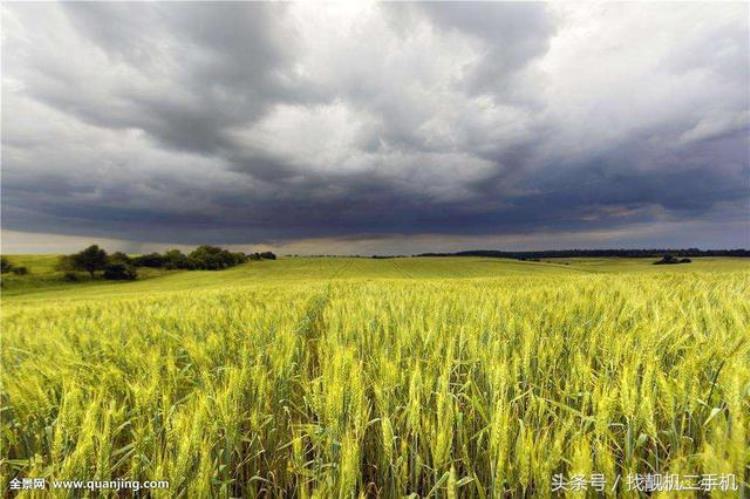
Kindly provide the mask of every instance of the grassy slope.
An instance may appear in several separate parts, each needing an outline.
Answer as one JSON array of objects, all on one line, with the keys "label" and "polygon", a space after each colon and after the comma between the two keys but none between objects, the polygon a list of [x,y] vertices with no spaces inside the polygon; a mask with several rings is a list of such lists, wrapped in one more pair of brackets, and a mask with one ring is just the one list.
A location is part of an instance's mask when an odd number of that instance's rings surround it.
[{"label": "grassy slope", "polygon": [[716,272],[739,270],[750,270],[750,262],[742,259],[722,258],[699,258],[687,265],[654,266],[651,259],[626,259],[616,258],[547,260],[540,262],[523,262],[514,260],[485,258],[408,258],[386,259],[350,258],[292,258],[273,261],[254,262],[220,272],[198,271],[163,271],[151,269],[139,269],[140,279],[135,282],[109,282],[100,280],[69,283],[62,281],[60,272],[55,271],[56,255],[10,255],[12,264],[27,266],[32,274],[25,276],[4,275],[3,304],[56,300],[106,298],[157,292],[192,291],[199,289],[213,289],[227,287],[243,287],[284,282],[325,282],[344,279],[406,279],[427,278],[432,279],[485,278],[561,274],[635,272],[661,273]]},{"label": "grassy slope", "polygon": [[[80,281],[71,283],[63,280],[63,272],[56,269],[59,258],[57,255],[7,255],[8,260],[16,267],[25,266],[30,273],[21,277],[11,273],[2,275],[3,284],[2,293],[3,300],[20,295],[28,295],[33,299],[45,299],[55,297],[66,297],[87,296],[95,295],[102,290],[107,296],[107,291],[115,285],[115,293],[128,292],[126,288],[116,288],[127,283],[108,282],[99,278],[92,280],[84,273],[78,273]],[[158,269],[141,268],[139,272],[140,280],[144,281],[157,277],[162,277],[175,272]]]}]

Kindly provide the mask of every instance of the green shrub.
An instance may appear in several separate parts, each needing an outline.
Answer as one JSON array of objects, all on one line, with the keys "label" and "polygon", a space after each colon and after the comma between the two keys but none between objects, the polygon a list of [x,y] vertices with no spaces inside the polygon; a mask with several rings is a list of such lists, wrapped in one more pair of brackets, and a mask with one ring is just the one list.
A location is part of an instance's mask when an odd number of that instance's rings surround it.
[{"label": "green shrub", "polygon": [[140,267],[161,268],[166,265],[166,258],[158,253],[155,252],[148,254],[137,257],[132,260],[133,265]]},{"label": "green shrub", "polygon": [[129,265],[122,263],[113,263],[106,266],[104,272],[103,277],[108,280],[135,280],[137,277],[137,273],[135,268]]},{"label": "green shrub", "polygon": [[4,274],[9,272],[12,270],[13,266],[7,258],[3,256],[3,257],[0,258],[0,272]]}]

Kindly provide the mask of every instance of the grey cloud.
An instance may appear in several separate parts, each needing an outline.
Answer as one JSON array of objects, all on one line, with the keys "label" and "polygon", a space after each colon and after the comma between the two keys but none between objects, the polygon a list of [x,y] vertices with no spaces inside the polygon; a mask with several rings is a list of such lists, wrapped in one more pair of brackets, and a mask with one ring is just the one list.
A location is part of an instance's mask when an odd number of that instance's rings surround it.
[{"label": "grey cloud", "polygon": [[556,29],[554,20],[544,3],[500,3],[445,2],[418,4],[435,22],[437,26],[443,29],[454,29],[479,40],[482,45],[482,56],[479,62],[471,67],[467,82],[470,89],[475,92],[492,92],[503,91],[503,100],[511,98],[513,89],[505,83],[517,71],[544,54]]},{"label": "grey cloud", "polygon": [[[735,16],[748,7],[728,4],[706,10],[695,3],[674,15],[667,6],[623,6],[592,9],[548,4],[377,4],[373,6],[330,5],[317,11],[302,4],[219,3],[70,3],[5,5],[3,80],[3,229],[186,244],[341,239],[429,234],[481,237],[516,234],[601,231],[645,224],[741,221],[746,218],[750,108],[748,93],[748,22]],[[627,34],[659,28],[666,35],[642,41]],[[581,30],[595,33],[597,41],[580,37]],[[744,234],[736,235],[737,245],[748,245]],[[699,17],[702,28],[687,31]]]},{"label": "grey cloud", "polygon": [[[73,2],[62,6],[75,32],[88,41],[90,49],[100,48],[106,55],[102,63],[112,65],[99,68],[105,76],[112,72],[106,94],[100,96],[72,91],[87,83],[78,79],[82,76],[62,67],[38,77],[45,80],[28,91],[40,100],[98,126],[117,128],[141,128],[168,147],[200,153],[217,153],[225,144],[224,133],[226,129],[256,119],[277,101],[303,98],[287,72],[294,37],[277,33],[285,8],[282,4],[178,3],[137,4],[117,3],[87,4]],[[50,57],[60,57],[46,53],[35,53],[32,49],[33,70],[44,72],[43,66]],[[142,80],[139,85],[125,79],[116,79],[116,66],[123,67]],[[148,84],[151,78],[155,79],[153,87]]]}]

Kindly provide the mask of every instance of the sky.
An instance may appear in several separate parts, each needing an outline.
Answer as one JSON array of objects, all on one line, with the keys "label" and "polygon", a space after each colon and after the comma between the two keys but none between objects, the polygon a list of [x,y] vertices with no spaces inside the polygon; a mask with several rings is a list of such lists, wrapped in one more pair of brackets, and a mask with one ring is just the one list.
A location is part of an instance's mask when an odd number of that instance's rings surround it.
[{"label": "sky", "polygon": [[235,248],[268,249],[297,254],[400,254],[471,249],[531,249],[669,247],[750,248],[750,4],[744,3],[175,3],[2,3],[2,252],[70,252],[95,241],[110,249],[136,252],[209,243]]}]

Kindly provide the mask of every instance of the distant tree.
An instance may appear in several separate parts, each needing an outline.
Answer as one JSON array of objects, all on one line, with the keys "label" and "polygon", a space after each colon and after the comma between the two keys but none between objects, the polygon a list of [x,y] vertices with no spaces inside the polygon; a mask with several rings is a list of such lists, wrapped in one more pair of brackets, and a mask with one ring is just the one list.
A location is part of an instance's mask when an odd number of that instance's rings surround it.
[{"label": "distant tree", "polygon": [[234,265],[239,265],[245,263],[249,260],[248,255],[242,252],[235,252],[231,254],[234,261]]},{"label": "distant tree", "polygon": [[683,258],[679,259],[674,256],[670,254],[667,254],[662,257],[662,259],[653,263],[657,265],[668,264],[676,264],[691,263],[691,259],[687,258]]},{"label": "distant tree", "polygon": [[105,279],[112,280],[135,280],[137,276],[136,269],[132,266],[125,263],[110,263],[105,267],[103,276]]},{"label": "distant tree", "polygon": [[69,262],[74,270],[79,270],[88,272],[92,278],[94,276],[96,271],[103,270],[107,264],[107,255],[106,251],[98,247],[98,245],[92,245],[80,252],[70,256]]},{"label": "distant tree", "polygon": [[220,270],[237,264],[237,257],[228,251],[218,247],[203,244],[190,253],[189,257],[196,268],[206,270]]},{"label": "distant tree", "polygon": [[143,267],[160,268],[166,265],[166,258],[158,253],[154,252],[149,254],[143,255],[132,259],[132,264],[139,267]]},{"label": "distant tree", "polygon": [[13,266],[7,257],[3,256],[1,257],[0,258],[0,273],[4,274],[10,272],[13,268]]},{"label": "distant tree", "polygon": [[257,252],[246,255],[246,260],[256,261],[263,260],[275,260],[277,257],[273,252],[267,251],[265,252]]},{"label": "distant tree", "polygon": [[191,268],[191,262],[189,258],[178,249],[173,249],[168,251],[164,255],[165,267],[171,269],[187,269]]},{"label": "distant tree", "polygon": [[108,261],[111,263],[116,263],[131,264],[131,259],[128,255],[123,252],[118,251],[109,255]]},{"label": "distant tree", "polygon": [[673,255],[669,254],[665,254],[661,259],[653,263],[656,265],[670,264],[674,264],[678,263],[678,261]]},{"label": "distant tree", "polygon": [[12,267],[12,272],[16,275],[24,275],[28,274],[28,270],[27,267],[23,266]]}]

